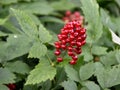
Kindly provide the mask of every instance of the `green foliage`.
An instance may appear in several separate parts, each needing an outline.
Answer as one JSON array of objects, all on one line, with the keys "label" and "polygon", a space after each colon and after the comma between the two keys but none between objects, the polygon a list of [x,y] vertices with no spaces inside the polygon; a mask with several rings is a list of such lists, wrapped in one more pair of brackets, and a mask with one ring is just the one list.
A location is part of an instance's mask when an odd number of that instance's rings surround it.
[{"label": "green foliage", "polygon": [[96,1],[97,0],[81,0],[82,5],[82,9],[86,19],[87,20],[89,25],[87,35],[88,35],[87,42],[92,43],[93,43],[98,40],[101,36],[103,31],[102,30],[102,24],[100,19],[99,10],[98,12],[99,8],[99,7]]},{"label": "green foliage", "polygon": [[[25,35],[21,35],[13,34],[15,35],[10,35],[7,40],[7,42],[0,46],[0,51],[4,51],[5,52],[0,52],[0,62],[4,62],[4,60],[10,60],[25,54],[28,53],[29,50],[32,45],[32,41],[27,37]],[[13,52],[14,50],[14,54]]]},{"label": "green foliage", "polygon": [[68,64],[65,68],[65,70],[67,74],[68,77],[72,80],[79,82],[79,77],[78,72],[69,65]]},{"label": "green foliage", "polygon": [[89,62],[91,63],[85,64],[85,65],[80,67],[79,73],[81,81],[82,80],[86,80],[90,78],[94,73],[95,71],[95,67],[93,62]]},{"label": "green foliage", "polygon": [[77,87],[76,83],[71,80],[67,80],[69,81],[64,81],[61,85],[63,86],[65,90],[78,90]]},{"label": "green foliage", "polygon": [[6,68],[0,68],[0,84],[5,83],[3,84],[14,83],[15,81],[15,77],[16,79],[15,75]]},{"label": "green foliage", "polygon": [[93,46],[91,49],[92,54],[97,55],[103,55],[107,54],[106,49],[107,51],[107,48],[99,46]]},{"label": "green foliage", "polygon": [[49,33],[43,26],[42,24],[40,25],[39,26],[39,33],[38,31],[39,35],[39,38],[41,42],[45,43],[51,41],[52,37]]},{"label": "green foliage", "polygon": [[0,85],[0,90],[10,90],[6,87],[8,86],[2,85]]},{"label": "green foliage", "polygon": [[[120,0],[57,0],[59,1],[53,0],[0,0],[0,90],[7,90],[11,89],[6,86],[9,84],[16,84],[16,90],[114,90],[119,90],[120,88],[120,37]],[[87,37],[86,44],[82,48],[82,54],[78,55],[78,59],[77,64],[73,65],[69,65],[69,61],[72,59],[66,53],[62,53],[63,57],[63,62],[59,63],[55,61],[57,57],[54,54],[55,49],[54,46],[54,42],[58,40],[57,35],[64,26],[66,22],[63,21],[63,19],[67,10],[69,10],[73,13],[77,11],[80,12],[84,19],[83,25],[86,29]]]},{"label": "green foliage", "polygon": [[41,60],[39,64],[37,65],[36,65],[35,69],[34,69],[31,71],[29,76],[28,77],[27,82],[26,80],[26,85],[31,84],[36,84],[40,83],[49,79],[52,80],[54,77],[56,73],[56,69],[50,65],[50,61],[49,63],[45,58],[45,60]]},{"label": "green foliage", "polygon": [[12,72],[18,73],[21,74],[28,74],[30,70],[30,69],[27,64],[22,62],[23,61],[14,61],[16,62],[11,62],[5,63],[5,65],[4,66]]},{"label": "green foliage", "polygon": [[38,42],[39,43],[34,43],[30,50],[29,55],[28,57],[31,58],[40,58],[40,57],[45,55],[47,51],[47,50],[46,46]]},{"label": "green foliage", "polygon": [[21,27],[21,28],[26,35],[28,35],[28,36],[33,38],[34,39],[37,35],[37,26],[35,24],[27,14],[25,14],[25,12],[19,10],[11,9],[11,10],[16,17]]},{"label": "green foliage", "polygon": [[[120,75],[119,77],[120,71],[120,66],[119,65],[117,66],[117,65],[112,68],[113,69],[108,69],[102,70],[97,73],[97,77],[98,81],[102,88],[106,88],[111,87],[115,85],[118,85],[120,82]],[[114,74],[114,75],[113,76],[113,74]]]},{"label": "green foliage", "polygon": [[88,90],[101,90],[99,86],[93,82],[91,81],[87,81],[86,83],[85,81],[85,85],[87,89]]}]

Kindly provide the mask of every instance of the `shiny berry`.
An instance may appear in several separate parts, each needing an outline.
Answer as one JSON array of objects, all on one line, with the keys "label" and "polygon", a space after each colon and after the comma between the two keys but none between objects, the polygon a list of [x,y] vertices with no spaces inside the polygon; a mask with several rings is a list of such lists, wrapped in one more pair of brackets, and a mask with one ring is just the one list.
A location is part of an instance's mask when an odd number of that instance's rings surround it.
[{"label": "shiny berry", "polygon": [[59,45],[55,45],[56,50],[57,49],[60,49],[62,47]]},{"label": "shiny berry", "polygon": [[85,40],[81,42],[81,45],[83,45],[87,42]]},{"label": "shiny berry", "polygon": [[66,49],[66,45],[62,44],[61,47],[62,49]]},{"label": "shiny berry", "polygon": [[59,57],[57,57],[57,61],[60,62],[64,61],[63,60],[63,58]]},{"label": "shiny berry", "polygon": [[68,51],[68,55],[71,56],[75,55],[74,54],[72,51]]},{"label": "shiny berry", "polygon": [[76,61],[78,58],[78,56],[76,55],[71,57],[73,58],[72,59]]},{"label": "shiny berry", "polygon": [[76,64],[76,61],[75,60],[71,60],[69,63],[72,65]]},{"label": "shiny berry", "polygon": [[68,48],[68,51],[72,51],[73,49],[70,45]]},{"label": "shiny berry", "polygon": [[86,30],[87,29],[83,28],[80,30],[80,33],[81,35],[85,34]]},{"label": "shiny berry", "polygon": [[61,51],[60,50],[56,50],[54,54],[57,56],[61,54]]},{"label": "shiny berry", "polygon": [[81,45],[81,42],[76,42],[77,47],[81,47],[82,43]]},{"label": "shiny berry", "polygon": [[68,16],[72,15],[71,14],[71,11],[67,10],[69,11],[66,11],[65,15]]}]

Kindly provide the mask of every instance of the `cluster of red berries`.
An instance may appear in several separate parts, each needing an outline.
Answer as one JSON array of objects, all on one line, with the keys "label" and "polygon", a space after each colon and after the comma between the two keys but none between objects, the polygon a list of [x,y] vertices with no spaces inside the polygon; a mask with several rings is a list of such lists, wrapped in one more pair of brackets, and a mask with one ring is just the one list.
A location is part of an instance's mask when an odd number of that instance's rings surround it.
[{"label": "cluster of red berries", "polygon": [[68,10],[69,11],[66,11],[64,18],[63,16],[63,20],[66,24],[67,23],[71,21],[77,20],[78,21],[82,24],[84,19],[84,17],[79,13],[81,12],[75,11],[73,14],[72,12]]},{"label": "cluster of red berries", "polygon": [[16,85],[14,84],[8,84],[6,85],[9,89],[10,90],[15,90],[16,89]]},{"label": "cluster of red berries", "polygon": [[81,51],[81,46],[82,46],[86,43],[85,38],[86,40],[86,29],[83,27],[82,26],[80,22],[78,21],[74,21],[76,20],[69,22],[65,25],[63,29],[61,29],[61,33],[59,34],[58,35],[58,40],[60,40],[55,42],[55,44],[54,42],[56,50],[55,53],[56,57],[57,55],[57,60],[58,62],[62,62],[63,60],[63,58],[61,56],[61,52],[65,50],[66,52],[67,50],[68,55],[71,56],[72,60],[69,62],[71,65],[76,64],[77,60],[78,60],[78,56],[76,55],[81,54],[82,50]]}]

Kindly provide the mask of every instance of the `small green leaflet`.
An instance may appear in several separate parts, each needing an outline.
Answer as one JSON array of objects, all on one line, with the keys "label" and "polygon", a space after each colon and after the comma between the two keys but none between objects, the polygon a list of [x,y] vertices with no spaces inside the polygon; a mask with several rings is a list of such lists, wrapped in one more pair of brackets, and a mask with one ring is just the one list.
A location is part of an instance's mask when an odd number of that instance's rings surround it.
[{"label": "small green leaflet", "polygon": [[107,54],[107,50],[106,52],[107,48],[105,47],[97,46],[93,45],[91,49],[92,54],[97,55],[103,55]]},{"label": "small green leaflet", "polygon": [[45,81],[49,79],[52,80],[56,74],[56,69],[50,65],[50,63],[46,58],[45,60],[41,60],[39,64],[35,67],[36,68],[31,71],[29,76],[28,77],[27,82],[26,80],[26,85],[31,84],[37,84]]},{"label": "small green leaflet", "polygon": [[65,72],[66,72],[68,77],[72,80],[79,82],[80,79],[79,76],[78,72],[73,68],[69,65],[66,65],[65,68]]},{"label": "small green leaflet", "polygon": [[96,73],[97,77],[97,79],[99,83],[103,89],[107,88],[120,84],[120,65],[118,65],[114,66],[112,69],[108,69],[100,70],[100,71]]},{"label": "small green leaflet", "polygon": [[0,84],[0,90],[9,90],[9,88],[5,85]]},{"label": "small green leaflet", "polygon": [[93,62],[89,62],[89,63],[84,65],[80,67],[79,73],[81,81],[82,80],[87,80],[88,79],[94,74],[95,70],[95,66]]},{"label": "small green leaflet", "polygon": [[50,34],[41,23],[39,26],[39,37],[40,41],[44,43],[48,42],[52,40],[52,36]]},{"label": "small green leaflet", "polygon": [[15,77],[16,79],[15,75],[6,68],[0,68],[0,84],[4,84],[13,83],[15,82]]},{"label": "small green leaflet", "polygon": [[20,10],[18,10],[11,8],[12,13],[14,14],[19,23],[21,27],[21,28],[25,34],[29,36],[29,37],[36,38],[38,35],[37,27],[34,22],[31,18],[32,17],[28,17],[30,16],[28,15],[24,12]]},{"label": "small green leaflet", "polygon": [[103,31],[102,30],[102,24],[100,18],[99,11],[99,7],[96,1],[97,0],[81,0],[83,13],[84,13],[86,21],[88,21],[88,24],[89,26],[87,30],[87,42],[89,43],[93,43],[98,40],[101,36]]},{"label": "small green leaflet", "polygon": [[21,61],[16,61],[14,62],[9,62],[5,63],[5,65],[4,66],[10,70],[10,71],[21,74],[28,74],[30,70],[29,66],[25,63]]},{"label": "small green leaflet", "polygon": [[91,81],[86,81],[85,84],[86,88],[88,88],[88,90],[101,90],[99,86],[93,82]]},{"label": "small green leaflet", "polygon": [[5,60],[7,61],[15,58],[25,54],[28,53],[30,48],[31,48],[32,44],[31,38],[30,40],[27,36],[24,35],[12,34],[8,36],[10,37],[7,38],[7,42],[0,46],[0,61],[4,61],[2,60],[6,61]]},{"label": "small green leaflet", "polygon": [[47,47],[43,44],[39,42],[35,42],[37,43],[34,43],[30,50],[28,57],[29,58],[40,58],[40,57],[45,55],[47,52]]},{"label": "small green leaflet", "polygon": [[64,87],[65,90],[78,90],[77,87],[76,83],[74,81],[70,80],[66,81],[65,81],[60,84]]}]

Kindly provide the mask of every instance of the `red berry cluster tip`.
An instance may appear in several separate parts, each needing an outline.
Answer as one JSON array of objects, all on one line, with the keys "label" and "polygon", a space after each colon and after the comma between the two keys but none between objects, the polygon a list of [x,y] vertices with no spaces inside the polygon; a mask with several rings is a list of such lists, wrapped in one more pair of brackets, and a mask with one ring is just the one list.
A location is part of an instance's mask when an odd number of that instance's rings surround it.
[{"label": "red berry cluster tip", "polygon": [[8,84],[6,85],[9,89],[10,90],[15,90],[16,89],[16,85],[14,84]]},{"label": "red berry cluster tip", "polygon": [[81,51],[81,46],[82,46],[86,43],[85,38],[86,40],[86,29],[83,27],[82,26],[80,22],[78,21],[72,21],[70,22],[69,22],[65,25],[63,29],[61,29],[61,33],[59,34],[58,35],[58,40],[60,40],[55,42],[55,44],[54,42],[56,50],[55,53],[56,57],[57,55],[57,60],[58,62],[62,62],[63,60],[63,58],[61,56],[62,51],[65,51],[63,50],[67,51],[68,55],[73,59],[70,61],[70,64],[76,64],[77,60],[78,60],[78,56],[76,55],[81,54],[82,50]]},{"label": "red berry cluster tip", "polygon": [[73,13],[72,12],[68,10],[69,11],[66,11],[64,18],[63,16],[63,21],[67,22],[66,23],[71,21],[76,20],[80,22],[82,24],[84,19],[83,16],[81,16],[80,12],[76,11]]}]

